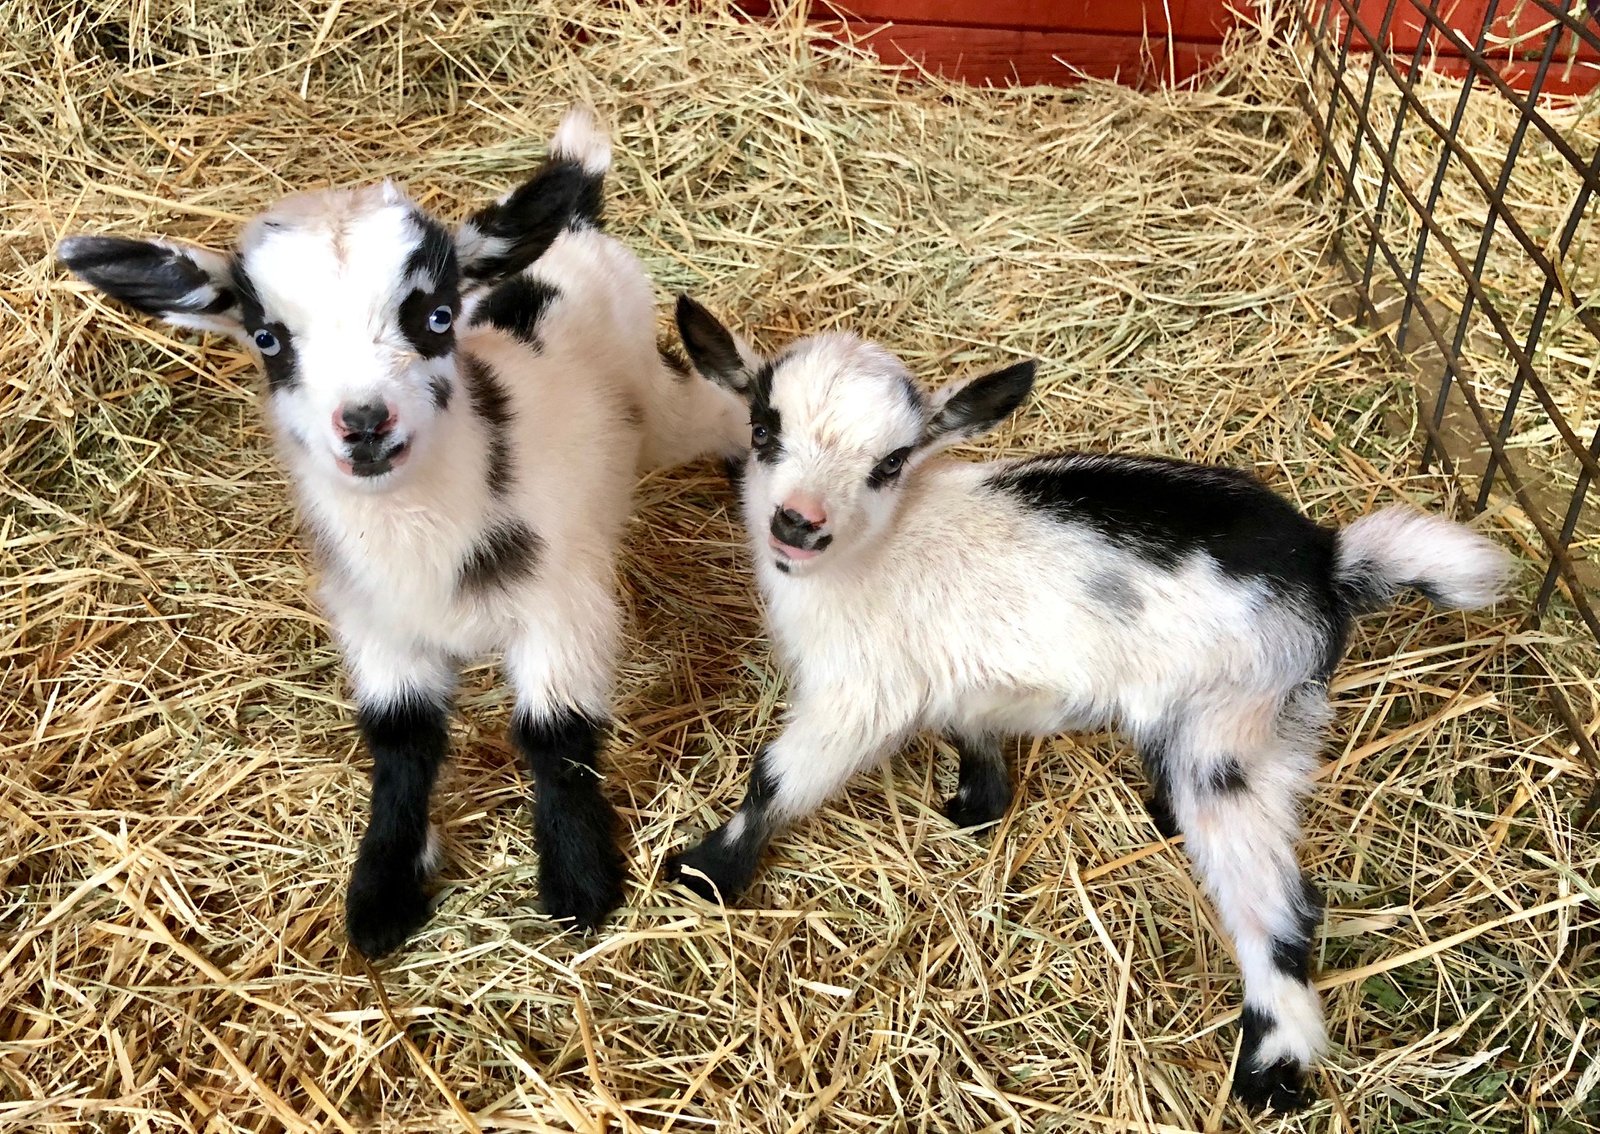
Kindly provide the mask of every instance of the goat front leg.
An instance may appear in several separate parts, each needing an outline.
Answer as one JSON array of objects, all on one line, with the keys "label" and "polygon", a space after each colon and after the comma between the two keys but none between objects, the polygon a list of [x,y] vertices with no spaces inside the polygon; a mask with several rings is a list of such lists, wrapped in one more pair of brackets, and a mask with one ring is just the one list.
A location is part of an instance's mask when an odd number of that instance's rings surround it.
[{"label": "goat front leg", "polygon": [[539,857],[541,904],[550,917],[568,921],[582,931],[594,930],[622,901],[626,869],[617,841],[617,815],[603,792],[599,752],[609,724],[608,695],[619,622],[611,595],[596,593],[589,603],[574,604],[583,613],[563,624],[551,620],[530,629],[507,653],[507,668],[517,696],[509,735],[526,763],[533,782],[532,816]]},{"label": "goat front leg", "polygon": [[447,753],[448,706],[455,680],[454,668],[441,656],[377,641],[353,641],[346,635],[346,652],[358,706],[358,721],[372,759],[370,817],[347,889],[346,925],[348,941],[365,956],[374,959],[398,947],[428,920],[431,910],[425,885],[438,863],[437,837],[429,822],[429,801],[437,773]]},{"label": "goat front leg", "polygon": [[[766,845],[783,827],[814,812],[855,773],[878,762],[910,728],[885,728],[883,714],[875,713],[873,722],[841,719],[839,705],[853,703],[843,696],[817,697],[797,707],[783,733],[756,757],[743,801],[732,818],[693,847],[668,858],[665,876],[681,883],[706,900],[732,904],[749,888]],[[849,696],[870,702],[871,695],[858,690]]]}]

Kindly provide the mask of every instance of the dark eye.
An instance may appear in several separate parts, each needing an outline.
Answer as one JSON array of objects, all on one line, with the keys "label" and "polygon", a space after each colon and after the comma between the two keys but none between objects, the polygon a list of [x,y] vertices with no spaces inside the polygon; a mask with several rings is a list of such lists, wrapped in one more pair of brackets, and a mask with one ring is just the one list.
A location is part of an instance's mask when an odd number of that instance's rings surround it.
[{"label": "dark eye", "polygon": [[428,317],[427,325],[430,331],[441,334],[449,330],[453,320],[453,313],[449,307],[441,305],[433,310]]},{"label": "dark eye", "polygon": [[281,350],[281,344],[277,337],[267,329],[261,329],[254,332],[252,337],[255,344],[264,356],[274,356]]},{"label": "dark eye", "polygon": [[873,468],[870,478],[874,483],[881,483],[890,480],[899,475],[903,468],[908,452],[906,448],[894,452],[885,457]]},{"label": "dark eye", "polygon": [[770,440],[770,430],[764,425],[755,425],[752,429],[752,445],[758,447],[765,445]]}]

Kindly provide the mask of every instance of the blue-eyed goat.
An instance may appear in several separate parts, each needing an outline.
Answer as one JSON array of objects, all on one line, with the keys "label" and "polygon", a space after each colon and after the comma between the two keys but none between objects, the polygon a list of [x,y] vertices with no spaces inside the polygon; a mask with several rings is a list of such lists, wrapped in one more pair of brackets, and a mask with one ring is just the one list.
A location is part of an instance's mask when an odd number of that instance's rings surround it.
[{"label": "blue-eyed goat", "polygon": [[426,881],[438,858],[428,800],[447,747],[448,709],[460,664],[484,653],[500,654],[516,695],[511,734],[531,770],[543,905],[552,916],[593,927],[620,901],[625,870],[596,761],[606,724],[621,620],[614,578],[615,554],[638,471],[708,453],[741,454],[746,428],[740,400],[657,353],[652,288],[636,256],[600,229],[601,192],[611,144],[585,108],[575,108],[558,127],[546,164],[523,186],[449,232],[392,184],[294,195],[250,221],[229,254],[167,241],[81,236],[63,241],[58,254],[73,272],[120,301],[179,326],[230,335],[253,351],[266,374],[266,412],[324,571],[320,597],[341,645],[373,765],[371,814],[348,889],[347,928],[351,943],[371,957],[397,947],[430,916]]},{"label": "blue-eyed goat", "polygon": [[1495,601],[1510,560],[1492,542],[1454,523],[1400,507],[1376,512],[1337,532],[1316,525],[1245,472],[1149,457],[1066,454],[979,464],[935,458],[944,446],[985,433],[1020,406],[1032,387],[1034,364],[1021,363],[925,398],[897,357],[845,333],[810,337],[765,360],[687,297],[678,302],[679,331],[697,368],[747,399],[753,442],[742,485],[744,513],[775,650],[791,685],[785,729],[755,758],[743,804],[729,821],[669,863],[669,873],[705,896],[733,900],[751,883],[762,849],[781,827],[813,812],[854,773],[879,762],[924,728],[944,734],[960,754],[959,786],[945,813],[962,827],[999,820],[1014,795],[1001,737],[1117,726],[1135,742],[1153,787],[1152,814],[1164,835],[1179,833],[1233,943],[1244,982],[1243,1041],[1233,1089],[1245,1102],[1289,1109],[1303,1102],[1303,1076],[1326,1043],[1320,1009],[1308,972],[1322,902],[1296,861],[1299,815],[1330,715],[1328,685],[1354,615],[1380,608],[1411,587],[1444,608],[1473,608]]}]

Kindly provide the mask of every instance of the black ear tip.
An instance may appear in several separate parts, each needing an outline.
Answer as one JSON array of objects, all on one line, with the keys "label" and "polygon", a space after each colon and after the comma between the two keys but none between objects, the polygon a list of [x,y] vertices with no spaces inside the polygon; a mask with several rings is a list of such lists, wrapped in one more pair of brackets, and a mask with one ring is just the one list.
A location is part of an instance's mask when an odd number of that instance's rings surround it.
[{"label": "black ear tip", "polygon": [[686,291],[678,295],[676,307],[676,313],[679,320],[696,317],[705,318],[711,317],[707,308],[689,295]]},{"label": "black ear tip", "polygon": [[104,246],[102,238],[85,235],[73,235],[62,239],[57,245],[55,253],[58,260],[74,271],[96,258]]}]

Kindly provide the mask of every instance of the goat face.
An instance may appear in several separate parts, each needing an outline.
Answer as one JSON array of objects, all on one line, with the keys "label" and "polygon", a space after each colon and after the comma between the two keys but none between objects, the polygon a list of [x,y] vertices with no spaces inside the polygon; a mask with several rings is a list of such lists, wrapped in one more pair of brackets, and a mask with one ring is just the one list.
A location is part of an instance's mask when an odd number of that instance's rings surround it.
[{"label": "goat face", "polygon": [[771,360],[763,360],[698,304],[684,296],[679,302],[678,323],[687,350],[700,372],[743,395],[751,408],[752,448],[743,478],[746,518],[760,553],[786,574],[799,575],[852,558],[873,546],[891,523],[905,483],[924,459],[950,444],[985,433],[1011,413],[1031,390],[1034,363],[1023,363],[953,388],[930,400],[923,395],[900,360],[882,347],[847,334],[825,334],[802,339]]},{"label": "goat face", "polygon": [[383,185],[290,196],[248,223],[231,255],[171,242],[76,236],[63,242],[58,254],[75,273],[113,297],[179,326],[231,334],[254,352],[266,376],[271,417],[298,471],[374,492],[393,485],[414,450],[428,443],[431,422],[448,406],[456,381],[454,328],[460,312],[457,257],[451,234],[387,181]]}]

